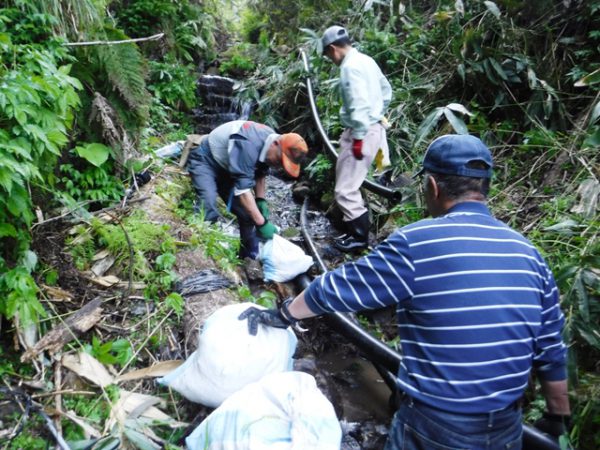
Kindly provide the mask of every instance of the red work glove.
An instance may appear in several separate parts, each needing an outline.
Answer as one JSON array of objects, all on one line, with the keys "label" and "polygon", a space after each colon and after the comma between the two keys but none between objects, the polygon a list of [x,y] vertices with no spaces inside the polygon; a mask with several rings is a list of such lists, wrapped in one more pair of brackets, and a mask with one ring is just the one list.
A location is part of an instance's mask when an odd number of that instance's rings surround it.
[{"label": "red work glove", "polygon": [[362,160],[363,156],[362,151],[363,140],[359,139],[353,139],[352,147],[352,151],[354,156],[357,160]]}]

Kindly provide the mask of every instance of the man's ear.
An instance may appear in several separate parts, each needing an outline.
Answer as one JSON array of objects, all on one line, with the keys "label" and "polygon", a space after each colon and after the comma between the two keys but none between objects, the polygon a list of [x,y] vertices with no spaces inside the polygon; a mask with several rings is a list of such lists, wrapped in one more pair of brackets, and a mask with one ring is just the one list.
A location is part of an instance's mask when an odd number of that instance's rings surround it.
[{"label": "man's ear", "polygon": [[427,189],[431,191],[430,192],[433,198],[439,198],[439,194],[440,194],[438,185],[434,177],[430,175],[427,175],[427,179],[426,184],[427,182]]}]

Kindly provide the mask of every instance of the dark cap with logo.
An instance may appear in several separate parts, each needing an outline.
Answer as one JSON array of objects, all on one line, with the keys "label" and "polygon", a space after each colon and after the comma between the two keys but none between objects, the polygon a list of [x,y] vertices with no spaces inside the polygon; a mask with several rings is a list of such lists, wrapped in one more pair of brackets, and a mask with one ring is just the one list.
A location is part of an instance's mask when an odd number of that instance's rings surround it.
[{"label": "dark cap with logo", "polygon": [[333,25],[326,29],[321,39],[322,47],[323,51],[325,51],[326,47],[331,44],[339,40],[344,38],[349,39],[348,31],[343,27],[337,25]]},{"label": "dark cap with logo", "polygon": [[[493,163],[491,153],[487,146],[477,137],[469,135],[444,135],[434,140],[428,147],[424,157],[422,169],[416,175],[420,175],[425,171],[435,173],[476,178],[492,178],[492,173]],[[476,164],[474,168],[472,164],[477,162],[482,163],[485,168],[480,168],[482,164]]]}]

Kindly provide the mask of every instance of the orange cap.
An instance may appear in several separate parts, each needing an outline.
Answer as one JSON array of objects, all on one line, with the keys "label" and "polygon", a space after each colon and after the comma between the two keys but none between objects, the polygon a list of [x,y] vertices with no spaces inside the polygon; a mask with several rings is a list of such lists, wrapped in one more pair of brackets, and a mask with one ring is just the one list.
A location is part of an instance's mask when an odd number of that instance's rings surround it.
[{"label": "orange cap", "polygon": [[300,163],[307,153],[308,149],[306,142],[298,133],[288,133],[286,134],[282,134],[279,139],[281,150],[282,165],[286,172],[292,177],[297,178],[300,173]]}]

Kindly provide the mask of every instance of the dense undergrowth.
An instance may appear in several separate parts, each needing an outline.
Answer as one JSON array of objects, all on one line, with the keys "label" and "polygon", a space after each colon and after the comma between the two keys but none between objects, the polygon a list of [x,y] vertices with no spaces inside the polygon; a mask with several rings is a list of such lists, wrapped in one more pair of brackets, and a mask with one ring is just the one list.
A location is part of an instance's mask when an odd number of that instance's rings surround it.
[{"label": "dense undergrowth", "polygon": [[[333,22],[346,25],[359,48],[376,59],[393,85],[394,97],[388,116],[392,126],[388,134],[393,164],[386,178],[393,180],[416,169],[428,142],[443,132],[472,133],[481,136],[493,150],[496,166],[490,205],[497,216],[523,232],[541,249],[557,277],[567,322],[565,337],[569,345],[569,378],[572,389],[573,427],[568,439],[578,449],[591,449],[600,447],[600,366],[600,258],[598,196],[600,132],[600,0],[467,2],[462,0],[360,2],[348,0],[252,1],[248,3],[182,0],[50,1],[12,0],[0,12],[0,313],[21,331],[33,323],[45,330],[55,314],[39,286],[64,284],[53,267],[31,249],[32,238],[43,231],[46,220],[70,211],[87,219],[89,238],[74,246],[74,262],[82,270],[88,269],[95,250],[108,245],[126,272],[132,265],[135,277],[147,283],[146,296],[165,314],[181,311],[181,299],[168,294],[178,247],[167,227],[152,227],[137,215],[109,225],[91,221],[86,212],[113,205],[135,187],[133,174],[148,168],[142,154],[193,132],[192,109],[197,106],[195,80],[200,66],[215,65],[222,73],[243,81],[238,96],[255,104],[252,118],[284,131],[298,131],[308,138],[313,159],[304,172],[315,194],[332,191],[332,165],[324,154],[308,107],[304,79],[309,74],[315,87],[320,118],[330,137],[337,138],[341,132],[336,68],[320,57],[319,33]],[[418,219],[422,210],[415,187],[407,186],[403,204],[374,209],[377,223],[403,224]],[[224,265],[236,264],[233,251],[212,244],[225,237],[205,228],[203,222],[190,218],[194,245],[203,245]],[[86,342],[90,353],[114,365],[131,361],[132,351],[123,340],[100,341]],[[106,403],[89,404],[78,398],[71,405],[78,413],[106,419]],[[30,377],[34,368],[8,359],[1,369],[6,376]],[[529,391],[528,420],[539,416],[542,405],[535,389]],[[23,434],[10,448],[43,448],[34,435]],[[163,37],[108,45],[71,45],[76,42],[121,41],[150,37],[162,32]],[[298,49],[309,54],[311,73],[305,74]],[[129,247],[148,249],[131,257]],[[118,395],[109,390],[104,399]]]}]

